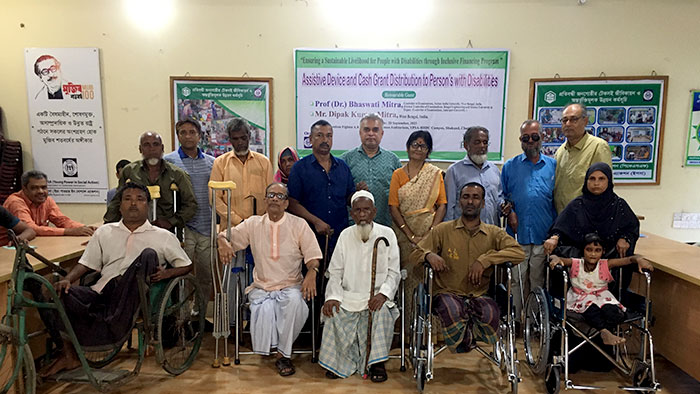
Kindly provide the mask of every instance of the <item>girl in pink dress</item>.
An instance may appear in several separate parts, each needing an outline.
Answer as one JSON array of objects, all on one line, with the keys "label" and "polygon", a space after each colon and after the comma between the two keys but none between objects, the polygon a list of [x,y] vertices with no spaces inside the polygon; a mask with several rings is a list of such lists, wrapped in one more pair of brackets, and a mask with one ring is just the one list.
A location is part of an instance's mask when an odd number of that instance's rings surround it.
[{"label": "girl in pink dress", "polygon": [[603,252],[600,237],[594,233],[585,235],[584,259],[561,258],[552,254],[550,258],[550,267],[553,268],[557,265],[562,265],[570,267],[570,287],[567,294],[567,310],[582,314],[587,323],[594,328],[600,331],[603,342],[608,345],[614,345],[622,343],[625,339],[612,334],[617,325],[623,321],[625,308],[608,289],[608,283],[614,281],[611,272],[612,268],[630,264],[637,264],[640,272],[644,269],[653,271],[653,267],[649,261],[639,255],[622,258],[610,259],[601,259]]}]

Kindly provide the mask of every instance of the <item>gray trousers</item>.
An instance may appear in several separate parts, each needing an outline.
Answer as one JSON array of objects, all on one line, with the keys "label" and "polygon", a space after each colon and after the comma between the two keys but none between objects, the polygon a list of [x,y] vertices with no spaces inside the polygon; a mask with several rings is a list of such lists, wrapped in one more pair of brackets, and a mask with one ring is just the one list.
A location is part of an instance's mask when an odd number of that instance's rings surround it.
[{"label": "gray trousers", "polygon": [[202,292],[203,299],[206,303],[211,299],[212,289],[212,280],[210,256],[211,250],[211,239],[209,235],[203,235],[187,227],[185,227],[185,235],[184,250],[193,263],[195,277]]},{"label": "gray trousers", "polygon": [[[522,309],[530,291],[537,287],[543,287],[545,279],[546,260],[543,245],[538,245],[531,244],[527,245],[521,245],[526,254],[525,260],[513,268],[513,272],[512,285],[511,289],[515,308],[515,315],[516,321],[520,322]],[[520,280],[522,278],[523,291],[524,299],[521,299]]]}]

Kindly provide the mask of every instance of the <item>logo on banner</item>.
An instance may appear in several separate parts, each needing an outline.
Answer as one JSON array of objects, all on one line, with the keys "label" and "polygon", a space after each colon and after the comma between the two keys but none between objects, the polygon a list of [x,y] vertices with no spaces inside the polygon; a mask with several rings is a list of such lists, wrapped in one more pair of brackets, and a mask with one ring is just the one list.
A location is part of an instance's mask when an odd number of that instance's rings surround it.
[{"label": "logo on banner", "polygon": [[646,101],[650,101],[653,99],[654,95],[652,90],[648,89],[643,92],[643,100]]},{"label": "logo on banner", "polygon": [[191,93],[191,90],[187,87],[183,87],[185,88],[182,88],[181,92],[184,97],[188,97]]},{"label": "logo on banner", "polygon": [[77,158],[62,158],[62,168],[64,177],[78,177],[78,171]]},{"label": "logo on banner", "polygon": [[544,98],[545,102],[549,103],[549,104],[553,103],[556,99],[556,95],[553,91],[549,91],[545,93]]},{"label": "logo on banner", "polygon": [[34,64],[34,73],[39,79],[43,85],[41,89],[35,95],[35,100],[43,95],[51,100],[68,98],[73,99],[86,99],[90,100],[94,99],[94,87],[90,84],[75,84],[64,79],[61,63],[56,57],[46,54],[37,58]]},{"label": "logo on banner", "polygon": [[260,97],[262,96],[262,89],[258,88],[254,90],[254,96],[259,98]]}]

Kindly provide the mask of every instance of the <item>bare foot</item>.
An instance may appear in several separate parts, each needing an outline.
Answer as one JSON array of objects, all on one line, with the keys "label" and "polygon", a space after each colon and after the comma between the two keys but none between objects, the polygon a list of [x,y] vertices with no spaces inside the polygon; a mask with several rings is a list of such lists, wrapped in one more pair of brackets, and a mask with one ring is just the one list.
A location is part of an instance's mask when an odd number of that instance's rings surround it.
[{"label": "bare foot", "polygon": [[610,332],[610,331],[606,329],[602,329],[601,332],[601,337],[603,341],[604,344],[609,345],[617,345],[625,342],[627,340],[626,339],[615,335]]},{"label": "bare foot", "polygon": [[72,357],[66,354],[62,354],[59,358],[55,360],[40,373],[40,376],[43,378],[53,375],[64,370],[71,370],[81,366],[80,361],[77,357]]}]

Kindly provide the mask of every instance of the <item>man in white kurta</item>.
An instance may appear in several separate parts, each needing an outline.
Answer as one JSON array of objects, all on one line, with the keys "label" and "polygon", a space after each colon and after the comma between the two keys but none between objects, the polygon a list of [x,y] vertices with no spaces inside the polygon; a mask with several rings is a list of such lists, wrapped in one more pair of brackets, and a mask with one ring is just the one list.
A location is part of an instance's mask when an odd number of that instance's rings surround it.
[{"label": "man in white kurta", "polygon": [[[230,261],[236,251],[243,250],[250,245],[255,262],[252,284],[245,289],[250,303],[251,319],[251,331],[253,350],[256,354],[269,355],[272,348],[277,350],[277,367],[280,375],[288,376],[294,373],[294,368],[291,362],[292,344],[299,334],[308,316],[308,307],[304,299],[311,300],[316,294],[316,275],[322,254],[315,237],[306,221],[296,216],[285,212],[288,203],[286,185],[279,183],[273,183],[267,187],[265,198],[268,212],[262,216],[252,216],[231,229],[231,242],[226,241],[226,231],[219,233],[219,254],[222,261]],[[306,276],[302,278],[302,263],[305,263],[308,270]]]},{"label": "man in white kurta", "polygon": [[[318,363],[327,370],[326,376],[330,378],[345,378],[355,373],[364,374],[369,364],[369,374],[373,382],[384,382],[387,377],[384,363],[387,359],[392,340],[394,324],[400,313],[393,301],[400,280],[399,249],[395,235],[391,228],[373,222],[376,212],[372,194],[367,191],[357,191],[351,199],[351,216],[356,224],[344,230],[340,235],[328,269],[329,277],[323,311],[325,324]],[[370,298],[373,252],[376,243],[376,267],[373,294]],[[370,311],[372,318],[372,327],[369,356],[367,357],[367,342]]]}]

